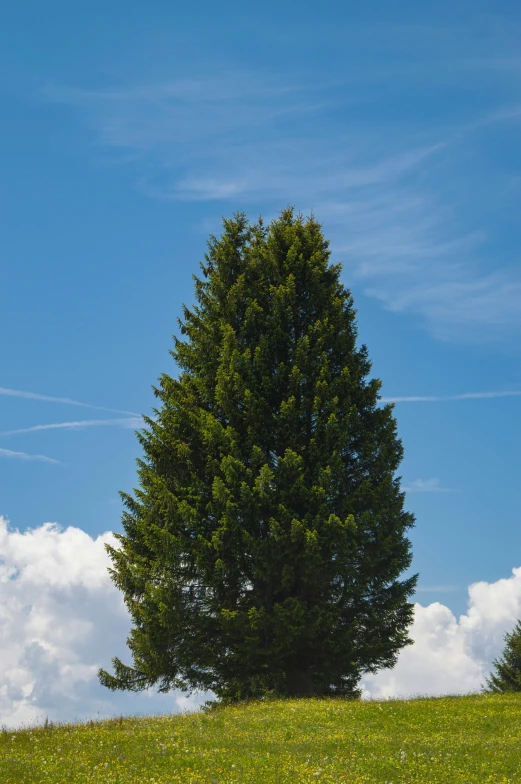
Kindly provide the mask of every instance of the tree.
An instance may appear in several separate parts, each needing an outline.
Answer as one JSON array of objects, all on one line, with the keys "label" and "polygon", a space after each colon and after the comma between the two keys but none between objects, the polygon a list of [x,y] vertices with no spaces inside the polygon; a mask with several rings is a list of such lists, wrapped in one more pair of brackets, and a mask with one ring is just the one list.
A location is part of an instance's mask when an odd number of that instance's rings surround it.
[{"label": "tree", "polygon": [[486,680],[488,688],[483,690],[494,693],[521,692],[521,620],[518,620],[514,629],[511,633],[507,633],[504,638],[506,644],[501,659],[496,659],[492,662],[496,672],[491,674],[490,678]]},{"label": "tree", "polygon": [[395,473],[403,454],[391,405],[378,406],[381,381],[366,379],[371,368],[366,347],[356,348],[357,331],[352,296],[339,281],[341,266],[329,264],[330,253],[318,222],[286,209],[267,228],[261,219],[251,226],[243,212],[224,220],[221,238],[210,237],[201,279],[194,275],[196,305],[185,310],[171,353],[181,371],[178,380],[162,374],[155,392],[161,404],[138,437],[145,459],[138,460],[140,484],[133,496],[121,493],[125,508],[119,549],[106,546],[114,566],[109,573],[122,593],[134,623],[128,643],[133,655],[133,668],[113,658],[115,675],[99,670],[100,683],[111,689],[140,690],[158,684],[162,693],[176,687],[185,691],[212,690],[222,703],[273,694],[281,696],[324,695],[361,696],[357,684],[362,674],[395,665],[398,652],[412,641],[406,636],[414,608],[408,601],[418,578],[397,579],[411,563],[410,544],[404,533],[414,525],[414,516],[403,510],[404,496]]}]

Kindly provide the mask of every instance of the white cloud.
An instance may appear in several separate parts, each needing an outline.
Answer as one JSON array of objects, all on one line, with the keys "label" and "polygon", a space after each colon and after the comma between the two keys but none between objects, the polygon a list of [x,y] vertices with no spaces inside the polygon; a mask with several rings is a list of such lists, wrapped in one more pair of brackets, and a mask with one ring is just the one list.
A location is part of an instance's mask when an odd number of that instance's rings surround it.
[{"label": "white cloud", "polygon": [[0,448],[0,457],[12,459],[16,459],[26,461],[38,461],[59,464],[60,461],[50,457],[44,455],[36,454],[29,454],[24,452],[16,451]]},{"label": "white cloud", "polygon": [[385,697],[465,693],[479,690],[488,672],[489,668],[478,643],[477,651],[472,651],[470,644],[471,640],[463,621],[466,616],[462,616],[459,622],[447,607],[437,602],[425,607],[419,604],[415,604],[415,619],[410,634],[415,644],[403,650],[394,669],[367,676],[363,679],[364,697]]},{"label": "white cloud", "polygon": [[[198,706],[212,696],[202,694],[188,697],[179,692],[161,696],[152,690],[141,694],[111,692],[101,687],[96,674],[99,667],[111,669],[111,659],[116,655],[129,664],[132,657],[125,644],[131,626],[121,593],[113,585],[107,571],[110,561],[103,547],[105,542],[119,546],[111,532],[93,538],[78,528],[70,527],[64,530],[54,524],[47,523],[24,533],[11,529],[4,518],[0,518],[0,623],[2,630],[0,645],[0,724],[11,727],[43,721],[46,716],[57,722],[124,714],[166,713]],[[364,696],[378,697],[423,694],[461,693],[479,690],[489,672],[492,659],[502,652],[504,632],[511,630],[521,613],[521,568],[513,570],[512,576],[490,584],[482,581],[469,587],[469,611],[458,619],[443,604],[415,605],[415,619],[410,633],[416,644],[402,651],[395,669],[363,677]]]},{"label": "white cloud", "polygon": [[363,682],[366,697],[392,697],[401,696],[454,694],[480,691],[490,673],[492,660],[503,653],[505,633],[512,630],[521,615],[521,567],[512,569],[512,576],[492,583],[480,582],[472,584],[468,590],[469,596],[467,613],[457,619],[447,607],[437,602],[425,607],[415,603],[415,615],[410,635],[415,644],[402,650],[395,669],[365,676]]},{"label": "white cloud", "polygon": [[[125,643],[130,629],[130,621],[120,593],[112,584],[107,571],[110,561],[103,547],[105,542],[118,546],[111,532],[93,538],[78,528],[70,527],[64,530],[54,524],[48,523],[23,533],[11,529],[5,519],[0,517],[0,625],[2,629],[0,645],[0,724],[10,727],[43,721],[46,716],[55,721],[73,721],[119,714],[167,712],[177,711],[176,698],[182,694],[158,695],[152,691],[137,695],[109,691],[99,685],[96,674],[100,665],[110,670],[112,657],[119,656],[126,661],[132,659]],[[191,698],[190,704],[197,704],[197,699]]]}]

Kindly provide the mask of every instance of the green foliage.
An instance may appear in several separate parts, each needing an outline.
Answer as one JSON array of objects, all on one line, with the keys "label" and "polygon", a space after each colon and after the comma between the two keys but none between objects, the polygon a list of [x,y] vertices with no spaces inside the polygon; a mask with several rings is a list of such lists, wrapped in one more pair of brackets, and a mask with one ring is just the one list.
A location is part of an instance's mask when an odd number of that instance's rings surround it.
[{"label": "green foliage", "polygon": [[505,634],[505,647],[502,658],[494,660],[493,665],[496,671],[487,681],[488,689],[484,690],[494,693],[521,692],[521,620],[518,620],[513,632]]},{"label": "green foliage", "polygon": [[378,406],[381,381],[367,378],[370,368],[366,346],[356,347],[357,331],[352,296],[339,281],[340,265],[330,265],[328,245],[317,222],[286,210],[268,226],[250,225],[242,212],[225,221],[221,238],[210,237],[201,280],[194,275],[196,303],[178,322],[183,339],[174,338],[172,355],[180,370],[178,380],[162,374],[155,392],[161,405],[138,436],[145,458],[138,461],[140,486],[132,496],[121,493],[125,506],[120,550],[106,546],[114,565],[110,575],[123,594],[134,624],[128,642],[135,662],[132,668],[113,658],[115,676],[100,669],[100,682],[111,689],[140,690],[159,683],[159,690],[212,690],[223,704],[268,695],[292,696],[319,695],[358,696],[360,674],[395,665],[398,652],[407,644],[416,576],[400,581],[399,576],[411,563],[410,542],[404,535],[415,519],[403,510],[404,495],[394,475],[403,455],[391,406]]}]

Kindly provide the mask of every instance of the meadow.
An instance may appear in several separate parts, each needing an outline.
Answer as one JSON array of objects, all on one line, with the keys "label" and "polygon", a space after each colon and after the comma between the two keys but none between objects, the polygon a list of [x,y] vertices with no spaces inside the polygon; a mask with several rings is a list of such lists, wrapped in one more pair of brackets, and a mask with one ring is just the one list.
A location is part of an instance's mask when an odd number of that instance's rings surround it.
[{"label": "meadow", "polygon": [[2,784],[52,784],[92,782],[118,784],[200,784],[240,782],[262,784],[299,782],[396,784],[406,782],[469,784],[473,782],[503,784],[521,782],[521,694],[477,695],[380,701],[349,701],[333,699],[277,700],[255,702],[201,712],[149,717],[116,718],[94,722],[38,726],[13,731],[3,728],[0,734],[0,780]]}]

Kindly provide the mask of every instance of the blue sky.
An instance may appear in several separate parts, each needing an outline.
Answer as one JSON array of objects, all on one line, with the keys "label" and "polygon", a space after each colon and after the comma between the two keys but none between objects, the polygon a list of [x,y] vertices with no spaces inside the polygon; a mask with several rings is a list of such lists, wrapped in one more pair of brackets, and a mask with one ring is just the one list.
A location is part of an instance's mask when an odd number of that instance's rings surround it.
[{"label": "blue sky", "polygon": [[2,104],[0,273],[4,335],[0,350],[0,510],[21,533],[50,521],[79,528],[91,536],[121,529],[118,490],[132,490],[139,451],[133,428],[154,404],[151,387],[161,372],[177,372],[168,353],[182,302],[192,303],[193,281],[209,232],[219,232],[221,219],[238,209],[269,219],[288,203],[320,219],[358,310],[359,336],[367,345],[386,398],[399,398],[395,410],[406,454],[401,470],[409,509],[416,514],[413,570],[420,572],[418,603],[440,602],[457,614],[466,611],[468,585],[505,579],[521,564],[519,449],[521,433],[521,284],[519,203],[521,187],[521,12],[514,2],[367,3],[205,3],[184,7],[172,3],[94,2],[82,6],[51,0],[6,6],[0,29],[0,89]]}]

